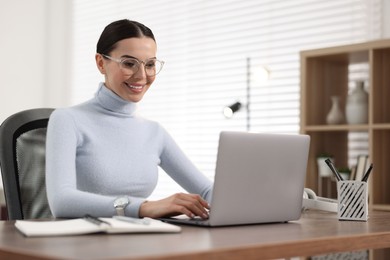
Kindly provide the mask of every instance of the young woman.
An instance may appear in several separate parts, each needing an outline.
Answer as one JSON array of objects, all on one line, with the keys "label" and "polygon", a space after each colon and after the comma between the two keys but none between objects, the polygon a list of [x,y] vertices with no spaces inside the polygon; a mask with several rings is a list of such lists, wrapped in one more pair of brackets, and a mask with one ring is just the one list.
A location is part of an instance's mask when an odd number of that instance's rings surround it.
[{"label": "young woman", "polygon": [[[48,199],[51,210],[55,217],[81,217],[86,214],[97,216],[112,216],[117,214],[135,217],[150,217],[154,218],[184,214],[190,217],[200,216],[202,218],[208,218],[208,203],[211,198],[212,182],[205,177],[189,160],[166,131],[157,123],[135,115],[137,102],[141,101],[144,95],[149,89],[164,64],[156,58],[157,45],[152,31],[143,24],[128,20],[119,20],[108,25],[103,31],[97,44],[96,63],[98,69],[104,76],[104,82],[100,84],[94,98],[84,103],[68,108],[56,109],[50,117],[47,135],[46,166],[46,182]],[[158,166],[162,167],[169,175],[189,193],[179,193],[157,201],[145,200],[154,190],[158,180]]]}]

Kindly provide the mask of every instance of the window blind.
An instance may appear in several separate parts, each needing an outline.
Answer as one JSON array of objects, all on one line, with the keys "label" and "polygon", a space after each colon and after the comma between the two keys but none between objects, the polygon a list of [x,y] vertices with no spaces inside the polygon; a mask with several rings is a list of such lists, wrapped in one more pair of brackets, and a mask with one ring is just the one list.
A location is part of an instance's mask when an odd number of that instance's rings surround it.
[{"label": "window blind", "polygon": [[[141,103],[139,110],[142,115],[150,119],[158,121],[165,127],[195,164],[212,180],[214,175],[219,131],[224,130],[247,131],[247,88],[249,83],[250,97],[250,131],[257,132],[299,133],[299,54],[301,50],[355,43],[381,37],[381,0],[347,0],[343,1],[299,0],[285,1],[275,0],[261,1],[251,0],[218,0],[210,1],[194,0],[188,1],[168,0],[164,1],[152,0],[113,1],[93,0],[90,1],[73,1],[73,43],[72,103],[78,103],[90,98],[97,89],[97,82],[104,80],[98,73],[94,61],[95,48],[97,40],[104,26],[117,19],[127,18],[145,23],[154,31],[158,46],[158,57],[166,62],[165,66]],[[160,198],[182,190],[161,171],[158,187],[151,198]],[[239,100],[244,106],[229,120],[222,115],[222,108]],[[362,74],[368,77],[367,69],[364,65],[351,68],[352,74],[361,79]],[[270,70],[270,79],[265,82],[257,79],[260,69],[265,67]],[[352,146],[364,150],[368,136],[351,137],[355,142],[364,144]],[[247,59],[251,60],[248,71]],[[351,84],[356,79],[352,77]]]}]

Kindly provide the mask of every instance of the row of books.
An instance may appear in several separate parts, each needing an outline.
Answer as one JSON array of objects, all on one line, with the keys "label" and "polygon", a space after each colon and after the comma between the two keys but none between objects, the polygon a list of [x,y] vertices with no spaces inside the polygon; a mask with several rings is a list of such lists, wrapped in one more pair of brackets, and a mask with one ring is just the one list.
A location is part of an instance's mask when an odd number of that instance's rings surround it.
[{"label": "row of books", "polygon": [[369,159],[368,155],[359,155],[357,158],[357,162],[355,166],[352,167],[351,172],[349,178],[349,180],[355,180],[359,181],[362,180],[363,177],[369,168],[370,166]]}]

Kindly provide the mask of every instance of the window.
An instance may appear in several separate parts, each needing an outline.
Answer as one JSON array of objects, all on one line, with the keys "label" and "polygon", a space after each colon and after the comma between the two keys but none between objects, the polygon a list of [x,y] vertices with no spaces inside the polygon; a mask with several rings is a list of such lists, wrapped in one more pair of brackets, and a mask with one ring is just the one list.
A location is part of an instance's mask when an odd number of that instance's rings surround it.
[{"label": "window", "polygon": [[[74,1],[74,45],[72,93],[73,97],[72,102],[77,103],[91,98],[102,78],[99,74],[94,63],[95,46],[103,27],[110,22],[118,19],[127,18],[145,23],[154,31],[158,45],[158,57],[167,63],[141,104],[140,112],[146,117],[160,122],[171,134],[195,164],[212,180],[214,174],[218,135],[221,130],[232,130],[245,131],[247,126],[247,113],[245,109],[248,83],[250,84],[250,131],[295,133],[299,132],[299,51],[308,49],[360,42],[380,37],[381,27],[380,20],[381,0],[330,0],[256,1],[224,0],[204,1],[200,0],[184,1],[168,0],[163,2],[156,0],[110,1],[95,0],[91,1]],[[159,187],[152,197],[161,197],[176,191],[177,187],[162,172]],[[244,103],[243,108],[227,121],[222,114],[223,107],[237,101]],[[257,80],[256,77],[263,66],[271,71],[270,81],[262,82]],[[356,67],[357,72],[367,73],[364,68]],[[251,67],[248,72],[247,63],[249,57]]]}]

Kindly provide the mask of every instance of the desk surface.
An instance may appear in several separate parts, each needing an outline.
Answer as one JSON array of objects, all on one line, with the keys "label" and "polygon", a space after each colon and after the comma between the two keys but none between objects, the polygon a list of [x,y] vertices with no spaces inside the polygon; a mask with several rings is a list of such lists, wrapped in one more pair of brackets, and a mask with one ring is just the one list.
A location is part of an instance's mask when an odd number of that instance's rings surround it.
[{"label": "desk surface", "polygon": [[332,213],[311,211],[303,214],[301,220],[288,223],[209,228],[183,226],[182,233],[172,234],[130,234],[110,235],[102,234],[62,237],[26,238],[14,228],[13,221],[0,221],[0,259],[120,259],[234,259],[264,259],[315,255],[333,252],[349,251],[376,248],[390,248],[390,212],[384,212],[376,211],[370,212],[368,222],[338,221],[336,214]]}]

